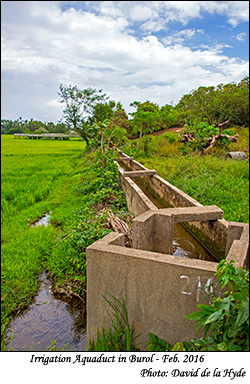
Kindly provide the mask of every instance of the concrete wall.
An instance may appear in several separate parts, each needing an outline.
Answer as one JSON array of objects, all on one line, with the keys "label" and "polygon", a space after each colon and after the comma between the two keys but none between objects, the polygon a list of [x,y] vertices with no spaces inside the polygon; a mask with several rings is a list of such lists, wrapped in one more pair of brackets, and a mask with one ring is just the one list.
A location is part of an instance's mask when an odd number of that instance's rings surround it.
[{"label": "concrete wall", "polygon": [[[222,218],[223,212],[216,206],[205,207],[155,174],[144,176],[151,189],[156,189],[161,198],[179,208],[158,209],[129,177],[124,177],[124,172],[120,167],[120,172],[122,183],[126,196],[129,210],[136,215],[132,225],[133,229],[132,249],[124,246],[124,235],[112,233],[88,247],[86,252],[87,262],[87,335],[88,341],[97,335],[97,328],[109,328],[111,324],[107,312],[112,310],[103,297],[110,299],[109,293],[119,300],[124,299],[130,323],[135,325],[135,335],[140,335],[138,339],[139,347],[144,350],[149,339],[148,334],[152,333],[172,344],[181,341],[188,341],[192,338],[202,336],[202,332],[195,334],[195,322],[186,319],[187,315],[197,310],[196,305],[210,302],[206,296],[209,292],[217,295],[221,294],[215,284],[211,288],[210,284],[217,281],[214,276],[219,263],[195,259],[179,257],[171,255],[172,251],[173,228],[174,222],[188,221],[204,232],[210,234],[213,241],[218,243],[224,250],[224,256],[228,261],[234,260],[236,266],[249,267],[249,225],[242,223],[228,223]],[[129,163],[132,170],[147,170],[142,166],[130,158]]]},{"label": "concrete wall", "polygon": [[149,337],[150,331],[171,344],[181,341],[188,341],[196,336],[202,336],[202,332],[195,333],[195,322],[184,318],[190,313],[197,310],[196,304],[209,302],[205,297],[210,289],[210,283],[215,280],[214,275],[217,263],[206,261],[177,257],[165,254],[124,247],[112,244],[122,243],[123,235],[112,233],[101,240],[96,242],[87,248],[87,334],[88,340],[96,337],[97,329],[103,326],[108,330],[111,324],[107,311],[111,312],[111,308],[105,301],[103,296],[110,299],[109,293],[121,301],[122,297],[125,302],[130,324],[135,323],[135,336],[141,334],[138,339],[139,347],[145,351]]},{"label": "concrete wall", "polygon": [[126,177],[122,177],[121,180],[123,188],[125,192],[128,210],[134,214],[136,216],[137,216],[146,211],[151,210],[157,209],[157,207],[147,198],[136,184],[131,179]]}]

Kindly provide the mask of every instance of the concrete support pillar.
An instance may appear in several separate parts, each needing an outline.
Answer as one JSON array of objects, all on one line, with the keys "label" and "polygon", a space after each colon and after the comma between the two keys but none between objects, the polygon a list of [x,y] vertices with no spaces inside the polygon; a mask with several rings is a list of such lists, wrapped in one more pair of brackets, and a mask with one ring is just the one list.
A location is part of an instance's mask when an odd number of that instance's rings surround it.
[{"label": "concrete support pillar", "polygon": [[242,234],[245,224],[243,223],[233,222],[229,222],[227,236],[226,249],[225,254],[227,255],[231,247],[234,240],[239,240]]},{"label": "concrete support pillar", "polygon": [[132,224],[133,240],[133,248],[155,252],[158,252],[166,254],[173,254],[173,244],[174,222],[174,215],[166,213],[162,215],[160,215],[153,211],[148,211],[133,220]]}]

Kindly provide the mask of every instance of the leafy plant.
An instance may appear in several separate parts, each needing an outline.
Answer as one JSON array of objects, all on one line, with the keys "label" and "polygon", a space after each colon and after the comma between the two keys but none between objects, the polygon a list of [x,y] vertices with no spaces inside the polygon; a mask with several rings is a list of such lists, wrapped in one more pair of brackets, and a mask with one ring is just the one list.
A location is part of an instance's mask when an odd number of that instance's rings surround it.
[{"label": "leafy plant", "polygon": [[[204,337],[200,338],[196,338],[188,342],[181,342],[177,343],[172,347],[162,339],[151,333],[149,335],[150,339],[147,349],[149,351],[249,351],[249,272],[240,268],[235,268],[232,260],[229,264],[223,259],[219,264],[215,274],[222,289],[227,288],[222,297],[213,298],[211,305],[202,304],[198,305],[199,311],[190,314],[186,317],[191,320],[198,320],[197,325],[197,330],[204,326]],[[211,327],[211,336],[207,336],[208,332]]]},{"label": "leafy plant", "polygon": [[152,351],[170,351],[171,349],[170,345],[167,343],[162,339],[152,333],[149,333],[149,337],[150,339],[148,343],[147,351],[151,352]]},{"label": "leafy plant", "polygon": [[217,349],[223,351],[247,351],[249,348],[249,272],[239,268],[235,268],[232,260],[229,264],[223,259],[219,264],[217,270],[216,275],[221,286],[223,288],[227,287],[229,289],[224,293],[223,297],[214,298],[211,305],[198,305],[199,311],[193,313],[187,316],[188,319],[193,320],[198,320],[197,329],[204,327],[204,336],[206,336],[211,327],[212,333],[212,341],[217,344]]}]

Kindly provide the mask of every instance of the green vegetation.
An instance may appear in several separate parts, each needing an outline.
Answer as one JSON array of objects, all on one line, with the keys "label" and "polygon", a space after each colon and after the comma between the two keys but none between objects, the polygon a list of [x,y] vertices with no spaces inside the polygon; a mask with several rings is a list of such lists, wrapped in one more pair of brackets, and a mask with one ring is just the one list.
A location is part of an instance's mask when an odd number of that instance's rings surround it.
[{"label": "green vegetation", "polygon": [[[114,213],[125,219],[128,215],[125,208],[125,199],[117,175],[117,169],[112,160],[114,155],[110,153],[105,155],[105,169],[102,165],[103,156],[98,151],[87,153],[82,142],[58,141],[33,141],[17,140],[10,136],[2,136],[2,223],[1,240],[2,244],[1,275],[2,288],[1,299],[1,312],[2,324],[1,331],[3,336],[10,320],[30,303],[38,288],[38,277],[43,269],[47,269],[52,279],[54,288],[64,292],[72,297],[79,297],[85,301],[86,277],[85,272],[86,268],[85,249],[89,245],[109,232],[108,216],[107,209],[112,209]],[[44,212],[51,212],[51,220],[52,226],[30,226],[34,221],[43,216]]]},{"label": "green vegetation", "polygon": [[23,120],[21,116],[19,118],[13,121],[8,119],[1,119],[1,133],[3,134],[26,133],[47,133],[45,132],[54,133],[66,133],[68,130],[67,126],[63,123],[59,122],[56,124],[52,122],[48,122],[46,123],[39,121],[31,119],[29,121],[27,120]]},{"label": "green vegetation", "polygon": [[[96,129],[93,125],[107,120],[114,126],[125,129],[128,135],[135,137],[139,134],[141,140],[142,135],[151,132],[167,129],[175,124],[180,125],[188,124],[193,125],[201,122],[205,122],[211,126],[216,126],[224,121],[229,119],[232,126],[249,126],[249,77],[246,77],[237,84],[232,83],[224,85],[220,84],[216,87],[201,87],[183,96],[175,106],[171,104],[167,104],[160,107],[156,104],[150,101],[141,102],[135,101],[131,102],[131,106],[135,107],[136,111],[130,114],[132,119],[129,119],[120,102],[116,103],[113,99],[108,101],[108,96],[100,90],[89,88],[82,90],[76,86],[68,86],[60,85],[58,94],[60,97],[59,101],[63,106],[63,116],[65,123],[60,122],[56,124],[51,122],[45,123],[31,119],[30,121],[24,120],[20,117],[13,121],[5,119],[1,119],[1,133],[10,134],[17,132],[33,132],[45,129],[49,132],[65,132],[72,129],[78,132],[86,142],[87,146],[91,144],[92,139],[96,136]],[[140,139],[138,145],[140,146]]]},{"label": "green vegetation", "polygon": [[221,84],[216,87],[200,87],[188,94],[184,95],[176,106],[179,113],[179,118],[185,120],[193,119],[200,121],[206,121],[210,124],[221,122],[230,119],[232,124],[240,126],[249,126],[249,77],[246,77],[237,84],[231,83],[225,85]]},{"label": "green vegetation", "polygon": [[133,336],[134,330],[134,326],[129,324],[127,311],[124,300],[119,301],[118,299],[111,295],[111,299],[109,300],[104,297],[105,301],[109,304],[112,310],[112,313],[108,313],[112,325],[110,329],[108,330],[103,327],[101,330],[97,329],[97,336],[95,340],[90,341],[88,347],[88,351],[136,351],[140,350],[136,346],[135,341],[136,337]]},{"label": "green vegetation", "polygon": [[[2,146],[1,242],[2,254],[1,270],[2,282],[1,310],[2,318],[1,334],[5,335],[6,328],[11,318],[29,305],[38,288],[38,277],[44,268],[51,276],[54,290],[59,290],[69,296],[85,301],[86,279],[86,247],[109,232],[109,210],[126,221],[130,219],[114,161],[113,145],[129,154],[149,168],[156,169],[159,175],[197,200],[204,205],[216,204],[224,210],[224,218],[229,221],[249,222],[249,170],[247,161],[225,159],[226,150],[249,152],[248,112],[249,77],[236,84],[219,85],[215,87],[202,87],[183,97],[176,106],[168,104],[161,107],[149,101],[131,103],[136,109],[129,119],[121,104],[111,100],[100,90],[92,89],[80,90],[75,86],[60,86],[60,101],[64,106],[63,115],[65,123],[44,123],[34,120],[1,120]],[[114,336],[104,330],[99,331],[98,346],[108,350],[121,342],[123,348],[133,349],[132,328],[118,322],[118,313],[126,318],[124,302],[116,302],[115,306],[122,305],[123,313],[112,307],[117,322],[113,324],[119,335]],[[65,133],[72,129],[76,130],[85,141],[60,141],[14,140],[13,132],[36,132]],[[168,130],[173,124],[179,124],[189,133],[194,132],[194,140],[191,144],[185,142],[181,126],[178,133]],[[47,227],[30,225],[45,214],[49,212],[52,225]],[[219,123],[230,118],[229,131],[221,130]],[[231,140],[224,134],[237,136],[237,140]],[[238,296],[232,291],[231,302]],[[126,334],[125,339],[120,335],[123,330]],[[159,341],[154,335],[154,344]],[[2,338],[2,349],[4,349],[4,338]],[[235,321],[240,328],[239,320]],[[216,145],[212,144],[216,137]]]},{"label": "green vegetation", "polygon": [[[224,212],[224,218],[228,221],[249,222],[249,165],[248,161],[240,160],[225,159],[226,150],[219,148],[215,148],[212,155],[200,156],[198,152],[193,152],[184,156],[179,152],[179,141],[180,133],[167,132],[160,136],[147,135],[142,141],[141,151],[136,151],[137,142],[135,140],[130,142],[123,151],[132,156],[148,168],[156,170],[158,174],[177,187],[204,205],[218,205]],[[248,143],[249,133],[247,129],[236,129],[233,131],[239,133],[239,142],[233,144],[233,150],[248,150]]]}]

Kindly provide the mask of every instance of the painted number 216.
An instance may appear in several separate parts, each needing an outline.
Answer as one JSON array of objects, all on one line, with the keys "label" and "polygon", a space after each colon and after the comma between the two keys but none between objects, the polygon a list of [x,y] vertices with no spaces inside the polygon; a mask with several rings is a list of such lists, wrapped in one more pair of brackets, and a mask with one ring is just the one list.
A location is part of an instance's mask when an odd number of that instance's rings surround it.
[{"label": "painted number 216", "polygon": [[[191,286],[190,279],[188,276],[183,275],[179,277],[186,280],[182,289],[181,293],[187,295],[197,294],[196,295],[196,301],[199,302],[200,294],[202,290],[201,278],[198,275],[194,283]],[[206,293],[208,293],[212,294],[213,292],[212,278],[209,278],[206,283],[204,289]]]}]

